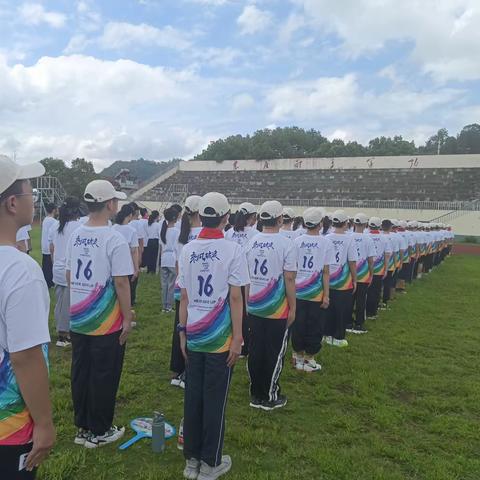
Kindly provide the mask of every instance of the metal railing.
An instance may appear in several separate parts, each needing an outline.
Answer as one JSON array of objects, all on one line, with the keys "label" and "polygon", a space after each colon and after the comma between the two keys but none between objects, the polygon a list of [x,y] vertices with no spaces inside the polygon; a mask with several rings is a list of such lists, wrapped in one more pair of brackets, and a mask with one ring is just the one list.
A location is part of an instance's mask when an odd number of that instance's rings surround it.
[{"label": "metal railing", "polygon": [[46,209],[45,207],[47,203],[53,203],[60,207],[67,195],[63,187],[57,178],[52,176],[43,176],[31,180],[33,188],[37,189],[39,196],[39,200],[36,209],[35,216],[39,219],[40,223],[46,214]]}]

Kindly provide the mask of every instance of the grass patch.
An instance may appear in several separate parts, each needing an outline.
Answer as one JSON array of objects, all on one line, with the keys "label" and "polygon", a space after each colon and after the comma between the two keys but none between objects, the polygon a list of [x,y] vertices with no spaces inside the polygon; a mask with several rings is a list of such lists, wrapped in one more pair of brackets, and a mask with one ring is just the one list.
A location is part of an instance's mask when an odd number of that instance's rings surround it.
[{"label": "grass patch", "polygon": [[[287,363],[282,378],[282,387],[290,400],[285,410],[268,413],[248,408],[248,379],[245,369],[245,360],[241,360],[235,370],[228,409],[225,452],[233,456],[233,468],[228,477],[233,480],[322,479],[389,479],[473,480],[479,478],[480,466],[478,426],[480,420],[479,343],[478,313],[480,309],[480,257],[454,256],[395,300],[390,311],[381,313],[378,319],[368,323],[369,335],[349,337],[349,349],[323,348],[320,357],[324,370],[318,374],[296,374]],[[39,472],[39,478],[45,480],[180,479],[184,461],[173,440],[169,441],[165,455],[154,455],[147,440],[142,441],[122,453],[113,445],[93,452],[73,445],[74,426],[69,383],[70,353],[52,346],[50,355],[52,392],[58,439],[55,451]],[[168,420],[177,426],[182,416],[182,391],[169,386],[169,356],[173,317],[160,314],[160,286],[158,277],[142,275],[139,286],[138,327],[129,339],[115,418],[119,424],[127,424],[133,417],[150,414],[155,408],[164,411]],[[39,254],[38,229],[33,232],[35,253]]]}]

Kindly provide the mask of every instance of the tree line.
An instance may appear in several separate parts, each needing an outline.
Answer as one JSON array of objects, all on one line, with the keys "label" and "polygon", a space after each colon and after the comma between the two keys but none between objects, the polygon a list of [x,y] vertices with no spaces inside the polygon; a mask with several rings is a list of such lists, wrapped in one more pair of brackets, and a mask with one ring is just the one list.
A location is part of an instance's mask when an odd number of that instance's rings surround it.
[{"label": "tree line", "polygon": [[195,156],[193,160],[210,160],[221,161],[226,160],[292,158],[329,157],[386,156],[440,154],[469,154],[480,153],[480,124],[471,124],[466,126],[455,136],[451,136],[445,128],[441,129],[427,140],[424,145],[417,147],[414,142],[406,140],[400,135],[392,137],[381,136],[370,140],[366,146],[356,141],[345,142],[340,139],[329,140],[318,131],[313,129],[307,130],[297,127],[290,127],[258,130],[252,135],[235,135],[212,142],[199,154]]}]

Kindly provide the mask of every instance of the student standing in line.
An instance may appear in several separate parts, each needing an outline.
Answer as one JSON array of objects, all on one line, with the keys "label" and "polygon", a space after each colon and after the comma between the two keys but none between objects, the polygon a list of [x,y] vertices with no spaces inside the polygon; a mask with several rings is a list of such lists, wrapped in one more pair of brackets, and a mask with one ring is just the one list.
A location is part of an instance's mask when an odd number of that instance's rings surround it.
[{"label": "student standing in line", "polygon": [[164,210],[164,219],[161,228],[160,235],[161,254],[160,258],[161,270],[161,281],[163,309],[163,313],[169,313],[173,310],[174,294],[174,287],[176,276],[176,257],[175,253],[180,232],[176,226],[179,214],[178,209],[171,207]]},{"label": "student standing in line", "polygon": [[373,280],[374,266],[374,262],[376,255],[376,251],[372,240],[365,232],[368,222],[368,217],[362,213],[357,213],[353,219],[354,230],[351,234],[353,238],[355,248],[358,256],[357,261],[357,288],[354,295],[354,312],[353,325],[348,326],[347,331],[356,334],[368,333],[365,327],[367,294],[370,286]]},{"label": "student standing in line", "polygon": [[145,260],[146,255],[148,240],[148,220],[149,216],[147,208],[140,208],[140,217],[138,221],[139,223],[138,229],[140,237],[143,234],[144,243],[140,267],[146,267],[146,258]]},{"label": "student standing in line", "polygon": [[129,224],[132,227],[136,230],[137,234],[138,244],[139,244],[138,248],[139,268],[142,262],[144,249],[148,241],[148,237],[146,228],[146,224],[140,216],[140,209],[136,202],[132,202],[129,204],[133,211],[132,218]]},{"label": "student standing in line", "polygon": [[170,385],[179,387],[185,389],[185,361],[180,344],[180,338],[178,330],[181,293],[181,289],[178,283],[179,279],[178,273],[179,269],[178,263],[184,246],[191,241],[196,239],[202,228],[199,213],[200,196],[194,195],[186,198],[184,212],[182,217],[181,226],[175,253],[176,261],[176,270],[177,276],[174,287],[175,311],[174,327],[172,335],[172,343],[170,361],[170,369],[173,374]]},{"label": "student standing in line", "polygon": [[16,249],[16,233],[22,227],[31,223],[33,218],[35,195],[28,179],[43,175],[46,171],[40,163],[20,166],[5,156],[0,156],[0,262],[0,471],[0,478],[7,480],[29,480],[35,478],[37,468],[47,457],[55,442],[55,429],[53,424],[48,375],[48,344],[50,340],[48,325],[50,300],[47,287],[40,267],[34,260]]},{"label": "student standing in line", "polygon": [[50,248],[50,244],[49,240],[50,230],[58,225],[56,218],[58,215],[58,207],[53,203],[48,203],[44,206],[47,213],[42,222],[41,233],[42,268],[43,274],[48,287],[49,288],[54,287],[52,270],[53,266]]},{"label": "student standing in line", "polygon": [[259,214],[264,230],[249,241],[246,247],[247,262],[250,275],[250,285],[247,292],[250,335],[248,366],[250,381],[251,407],[269,410],[284,407],[287,402],[287,397],[281,394],[279,379],[282,371],[288,340],[289,328],[295,320],[296,304],[295,278],[297,269],[295,248],[293,242],[279,233],[282,222],[282,205],[277,201],[267,201],[260,207]]},{"label": "student standing in line", "polygon": [[399,251],[399,243],[394,238],[391,233],[392,229],[392,222],[388,219],[384,219],[381,226],[383,234],[389,243],[392,253],[389,259],[387,266],[387,271],[386,275],[383,280],[383,303],[379,307],[379,309],[386,309],[391,298],[391,294],[393,289],[393,276],[395,272],[396,268],[396,258]]},{"label": "student standing in line", "polygon": [[134,271],[128,244],[122,235],[109,226],[109,221],[118,212],[118,200],[126,200],[126,194],[115,190],[109,181],[95,179],[86,186],[84,197],[90,213],[88,222],[77,229],[70,238],[67,248],[67,278],[70,286],[71,308],[70,334],[72,341],[72,357],[71,382],[75,424],[78,429],[74,443],[92,449],[115,441],[123,436],[125,429],[113,425],[116,396],[122,371],[126,340],[132,328],[132,318],[129,277]]},{"label": "student standing in line", "polygon": [[320,371],[321,366],[314,357],[320,352],[322,337],[324,331],[326,318],[326,310],[329,305],[329,264],[333,262],[333,246],[330,241],[320,234],[324,213],[321,208],[310,208],[303,212],[304,221],[307,233],[296,238],[294,242],[297,258],[296,294],[297,300],[296,317],[292,327],[292,345],[294,353],[295,369],[310,372]]},{"label": "student standing in line", "polygon": [[326,238],[332,242],[334,249],[334,260],[330,267],[330,302],[328,313],[326,342],[337,347],[348,347],[348,342],[345,338],[346,326],[350,320],[352,309],[353,296],[357,288],[357,275],[356,271],[357,255],[352,235],[345,234],[348,228],[348,215],[342,210],[336,210],[332,216],[332,224],[334,228],[334,232],[327,235]]},{"label": "student standing in line", "polygon": [[391,243],[387,237],[381,233],[382,222],[379,217],[371,217],[369,220],[369,235],[373,243],[375,251],[375,256],[373,262],[373,278],[367,293],[366,314],[368,318],[376,319],[381,298],[383,280],[387,274],[387,267],[393,252]]},{"label": "student standing in line", "polygon": [[16,236],[16,245],[18,249],[22,252],[29,254],[32,249],[30,234],[29,233],[32,229],[31,224],[22,227],[17,231]]},{"label": "student standing in line", "polygon": [[230,207],[225,196],[214,191],[203,196],[198,207],[203,228],[197,238],[184,246],[180,256],[179,265],[181,294],[179,328],[182,350],[187,359],[184,410],[184,454],[186,461],[184,477],[188,479],[214,480],[231,470],[232,461],[228,455],[222,455],[225,426],[225,413],[233,367],[240,355],[242,342],[242,304],[241,287],[249,283],[245,255],[240,246],[224,239],[223,230],[227,222]]},{"label": "student standing in line", "polygon": [[[225,239],[236,242],[244,249],[251,239],[258,234],[258,230],[254,226],[256,222],[257,213],[257,209],[253,204],[246,202],[240,205],[236,214],[233,228],[229,230],[225,233]],[[242,295],[244,308],[243,313],[242,332],[243,336],[242,357],[248,356],[248,350],[250,330],[246,306],[247,301],[246,296],[245,287],[242,287]]]},{"label": "student standing in line", "polygon": [[122,207],[115,217],[115,223],[112,227],[123,236],[127,242],[130,249],[134,270],[133,274],[129,277],[131,293],[131,305],[134,306],[136,302],[136,291],[139,273],[139,243],[136,229],[130,224],[135,211],[130,204],[127,204],[122,206]]},{"label": "student standing in line", "polygon": [[280,230],[280,233],[287,238],[293,241],[296,237],[303,233],[300,231],[298,226],[293,230],[293,225],[296,217],[293,209],[289,207],[284,207],[283,212],[283,224]]},{"label": "student standing in line", "polygon": [[144,261],[147,268],[147,273],[151,273],[155,274],[156,272],[157,261],[159,249],[159,242],[160,230],[159,219],[160,215],[158,211],[154,210],[151,213],[148,219],[147,226],[147,246],[145,249]]},{"label": "student standing in line", "polygon": [[54,314],[58,338],[55,346],[62,347],[68,347],[71,343],[69,332],[70,328],[70,295],[66,273],[66,258],[68,241],[73,233],[80,225],[79,221],[80,209],[80,201],[74,197],[67,197],[59,209],[59,220],[57,228],[52,232],[51,239],[50,248],[53,264],[53,281],[55,285],[55,296],[56,300]]}]

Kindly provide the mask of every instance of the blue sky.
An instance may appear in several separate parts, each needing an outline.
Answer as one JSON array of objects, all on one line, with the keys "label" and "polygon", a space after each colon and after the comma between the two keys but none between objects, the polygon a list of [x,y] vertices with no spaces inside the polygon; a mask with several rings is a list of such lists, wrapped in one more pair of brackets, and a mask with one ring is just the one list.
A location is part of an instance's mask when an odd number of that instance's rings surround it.
[{"label": "blue sky", "polygon": [[293,125],[318,129],[327,137],[366,142],[375,136],[400,134],[421,143],[442,126],[455,134],[463,125],[480,121],[480,28],[480,3],[476,0],[382,0],[181,0],[90,0],[22,1],[0,0],[0,153],[15,154],[22,162],[53,155],[68,160],[80,156],[93,160],[98,170],[117,159],[146,158],[165,160],[174,157],[190,158],[214,139],[237,133],[250,133],[261,128]]}]

